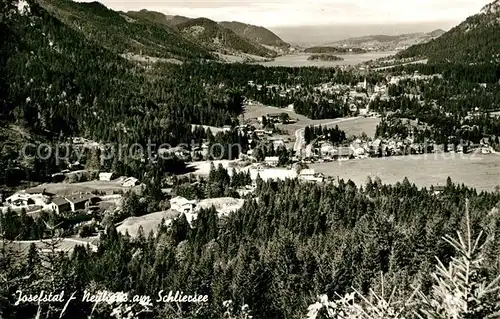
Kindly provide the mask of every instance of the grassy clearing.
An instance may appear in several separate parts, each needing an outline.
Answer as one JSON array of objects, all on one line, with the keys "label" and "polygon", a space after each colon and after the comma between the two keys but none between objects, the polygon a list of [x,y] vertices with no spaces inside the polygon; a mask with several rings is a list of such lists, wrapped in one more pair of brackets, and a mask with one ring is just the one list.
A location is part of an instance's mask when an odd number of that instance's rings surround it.
[{"label": "grassy clearing", "polygon": [[473,155],[449,154],[431,154],[415,156],[408,156],[352,160],[348,161],[310,164],[310,167],[326,175],[338,177],[346,181],[350,179],[358,186],[365,184],[368,176],[373,178],[377,176],[386,184],[392,184],[403,181],[406,176],[413,183],[420,187],[428,187],[432,185],[445,185],[449,175],[454,183],[462,183],[468,186],[473,187],[481,191],[494,191],[496,186],[500,185],[500,155],[496,154],[486,155]]},{"label": "grassy clearing", "polygon": [[[269,114],[285,112],[289,114],[292,119],[297,119],[297,122],[292,124],[278,125],[277,126],[287,131],[290,135],[294,135],[295,131],[312,125],[317,125],[334,126],[337,124],[330,125],[326,125],[337,120],[335,119],[330,119],[312,120],[291,110],[284,108],[283,109],[267,106],[260,104],[253,104],[245,106],[245,119],[250,121],[252,124],[256,123],[255,118]],[[380,118],[360,118],[349,121],[338,123],[339,128],[345,131],[347,135],[360,135],[364,132],[370,137],[374,137],[376,128],[380,121]]]},{"label": "grassy clearing", "polygon": [[[76,193],[89,193],[95,191],[103,192],[107,194],[117,193],[121,191],[126,191],[130,189],[130,188],[121,187],[122,179],[111,181],[92,181],[77,183],[50,183],[42,184],[29,190],[33,191],[37,190],[41,191],[45,189],[46,192],[58,195],[70,195]],[[134,189],[138,187],[138,186],[131,188]]]},{"label": "grassy clearing", "polygon": [[337,125],[341,130],[345,131],[346,135],[348,136],[352,135],[359,136],[363,133],[366,133],[368,137],[373,138],[375,137],[376,129],[377,126],[380,122],[380,118],[359,118],[351,121],[341,122],[337,124],[329,125],[328,127]]}]

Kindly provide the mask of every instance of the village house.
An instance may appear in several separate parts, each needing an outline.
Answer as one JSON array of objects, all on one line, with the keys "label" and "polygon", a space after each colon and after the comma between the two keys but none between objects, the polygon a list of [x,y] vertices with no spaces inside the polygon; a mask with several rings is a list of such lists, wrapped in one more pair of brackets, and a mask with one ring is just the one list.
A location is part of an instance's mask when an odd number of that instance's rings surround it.
[{"label": "village house", "polygon": [[271,157],[265,157],[264,162],[268,165],[273,167],[278,166],[279,162],[279,157],[277,156],[273,156]]},{"label": "village house", "polygon": [[184,148],[179,146],[180,147],[166,148],[161,147],[158,151],[158,155],[163,158],[166,158],[175,156],[181,158],[182,158],[189,155],[189,151]]},{"label": "village house", "polygon": [[320,183],[323,183],[324,181],[324,177],[322,176],[304,176],[299,179],[306,182]]},{"label": "village house", "polygon": [[254,131],[258,138],[259,137],[263,137],[266,133],[266,131],[262,129],[258,129],[254,130]]},{"label": "village house", "polygon": [[61,214],[67,212],[71,212],[71,206],[69,201],[62,197],[54,197],[51,202],[52,210],[57,214]]},{"label": "village house", "polygon": [[123,187],[131,187],[139,185],[139,180],[137,178],[131,177],[129,177],[125,179],[122,184]]},{"label": "village house", "polygon": [[44,191],[30,190],[25,190],[27,191],[18,192],[10,196],[5,199],[5,203],[9,206],[17,206],[15,207],[24,206],[35,205],[40,206],[44,206],[50,203],[50,199],[54,194],[47,193],[43,190]]},{"label": "village house", "polygon": [[79,162],[77,161],[68,165],[68,168],[73,171],[80,170],[84,169],[84,166]]},{"label": "village house", "polygon": [[275,123],[279,123],[280,121],[281,114],[279,113],[276,113],[272,114],[267,114],[266,119],[267,117],[268,121]]},{"label": "village house", "polygon": [[74,212],[78,210],[81,210],[88,209],[88,207],[100,201],[100,198],[94,195],[90,194],[83,194],[79,195],[72,195],[64,198],[69,202],[71,209],[71,211]]},{"label": "village house", "polygon": [[99,173],[99,180],[102,181],[111,181],[114,177],[114,173],[108,172],[103,172]]},{"label": "village house", "polygon": [[309,176],[314,176],[315,174],[315,170],[313,169],[303,169],[301,170],[300,171],[299,175],[300,177]]},{"label": "village house", "polygon": [[432,187],[433,191],[433,194],[435,195],[439,195],[447,188],[444,186],[434,186]]},{"label": "village house", "polygon": [[56,214],[59,214],[67,212],[75,212],[81,210],[88,210],[92,206],[100,202],[101,200],[100,198],[94,195],[90,194],[78,194],[64,197],[58,196],[51,199],[51,209],[55,211]]},{"label": "village house", "polygon": [[182,213],[193,213],[193,211],[196,206],[196,201],[193,200],[189,200],[183,197],[179,196],[175,197],[170,200],[171,209]]}]

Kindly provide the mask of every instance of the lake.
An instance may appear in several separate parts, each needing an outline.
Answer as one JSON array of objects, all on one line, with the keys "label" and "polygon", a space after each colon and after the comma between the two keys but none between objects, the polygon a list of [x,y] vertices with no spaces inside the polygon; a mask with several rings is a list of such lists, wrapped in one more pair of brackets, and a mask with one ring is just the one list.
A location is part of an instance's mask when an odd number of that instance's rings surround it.
[{"label": "lake", "polygon": [[319,67],[334,67],[342,65],[356,65],[363,62],[376,59],[385,57],[396,54],[396,51],[385,51],[383,52],[371,52],[360,54],[338,54],[337,56],[341,57],[345,60],[341,61],[322,61],[318,60],[312,61],[308,59],[311,54],[305,53],[289,55],[280,56],[274,59],[274,61],[268,62],[255,62],[258,64],[266,66],[300,67],[314,66]]}]

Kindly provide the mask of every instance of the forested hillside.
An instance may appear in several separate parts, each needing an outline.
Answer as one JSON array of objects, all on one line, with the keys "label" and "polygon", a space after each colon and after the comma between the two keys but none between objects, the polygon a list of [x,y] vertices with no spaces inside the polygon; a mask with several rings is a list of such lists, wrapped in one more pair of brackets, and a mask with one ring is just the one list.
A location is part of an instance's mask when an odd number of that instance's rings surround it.
[{"label": "forested hillside", "polygon": [[280,48],[287,48],[291,45],[287,43],[271,31],[263,27],[243,23],[235,21],[224,21],[219,23],[222,26],[231,30],[240,36],[249,40],[263,45],[272,46]]},{"label": "forested hillside", "polygon": [[439,29],[428,33],[421,32],[419,33],[411,33],[395,35],[370,35],[359,37],[350,38],[333,42],[328,44],[329,45],[341,47],[345,45],[349,47],[370,48],[375,48],[379,50],[395,50],[404,47],[408,47],[408,46],[427,42],[440,36],[446,32],[440,29]]},{"label": "forested hillside", "polygon": [[397,57],[401,58],[416,57],[424,57],[428,58],[432,61],[445,61],[475,63],[482,62],[489,62],[498,63],[500,59],[500,1],[498,0],[484,7],[480,13],[470,17],[460,24],[436,39],[429,42],[413,46],[398,54]]},{"label": "forested hillside", "polygon": [[257,43],[241,37],[231,30],[220,25],[216,22],[206,18],[197,18],[176,25],[177,29],[181,31],[182,33],[212,49],[224,53],[236,53],[241,52],[261,56],[271,57],[277,55],[273,50],[268,49]]},{"label": "forested hillside", "polygon": [[[498,274],[498,226],[500,222],[498,210],[499,195],[476,192],[449,182],[441,195],[435,195],[433,190],[418,189],[407,181],[393,186],[383,186],[380,180],[368,180],[360,191],[352,182],[321,186],[293,181],[265,183],[259,180],[256,195],[259,201],[249,200],[240,211],[219,221],[215,209],[201,211],[192,229],[183,214],[169,227],[162,227],[157,237],[142,233],[135,239],[118,234],[112,223],[108,226],[97,252],[78,247],[70,257],[49,253],[43,260],[33,248],[20,263],[8,263],[15,257],[5,249],[0,264],[13,291],[20,289],[34,294],[47,287],[76,291],[79,299],[85,289],[150,295],[154,301],[149,313],[137,318],[196,318],[217,319],[224,318],[228,299],[233,301],[231,318],[245,318],[239,311],[244,304],[255,318],[263,319],[316,318],[307,316],[309,305],[315,303],[317,295],[326,294],[334,299],[357,290],[360,294],[367,295],[371,289],[391,303],[376,305],[379,316],[317,317],[322,318],[418,318],[411,312],[435,309],[433,313],[446,313],[466,303],[468,316],[461,310],[453,317],[444,315],[437,318],[482,318],[499,310],[497,294],[486,292],[478,297],[479,305],[469,300],[452,286],[436,292],[439,283],[430,275],[436,271],[436,257],[447,264],[453,257],[462,257],[442,236],[461,232],[465,241],[472,245],[480,230],[485,231],[476,246],[481,248],[480,254],[474,251],[469,269],[455,271],[472,275],[466,279],[459,276],[449,279],[456,283],[469,282],[471,295],[483,291],[478,284],[491,282]],[[182,303],[179,307],[170,307],[170,303],[156,302],[158,292],[163,289],[210,296],[207,304]],[[36,303],[13,306],[14,299],[0,299],[0,307],[9,318],[17,316],[27,318],[38,310]],[[92,304],[75,302],[69,304],[64,318],[74,318],[91,313]],[[8,230],[29,231],[30,224],[20,224],[17,215],[11,213],[0,220]],[[230,180],[226,172],[218,170],[208,181],[210,188],[227,188]],[[146,205],[133,194],[127,197],[124,211],[140,215]],[[62,311],[63,304],[42,305],[42,313],[55,317]],[[417,286],[424,296],[432,296],[427,306],[424,299],[412,298],[413,308],[404,304],[415,290]],[[102,303],[93,312],[108,319],[113,307]],[[473,227],[467,229],[466,198],[470,201],[470,220]],[[45,265],[60,265],[48,277]],[[146,308],[129,303],[133,314]],[[453,301],[444,298],[449,291],[458,293]],[[31,284],[39,278],[49,280],[36,287]],[[364,302],[353,294],[351,304]],[[390,317],[390,313],[400,308],[404,311]],[[340,311],[340,303],[333,308]]]},{"label": "forested hillside", "polygon": [[[17,2],[11,1],[9,14],[1,21],[3,34],[1,56],[1,103],[0,116],[2,127],[1,136],[45,135],[52,142],[62,141],[71,136],[81,136],[104,142],[146,144],[148,140],[156,144],[168,143],[172,145],[191,140],[191,124],[202,124],[220,126],[231,123],[241,112],[241,95],[229,90],[203,87],[202,82],[192,82],[188,79],[173,79],[168,72],[156,72],[121,58],[113,52],[96,44],[63,23],[33,1],[28,1],[17,10]],[[0,157],[0,169],[16,166],[15,160],[25,138],[12,142],[12,147],[18,146]],[[17,131],[13,133],[13,124]]]},{"label": "forested hillside", "polygon": [[211,57],[205,48],[185,38],[175,30],[164,24],[160,24],[146,19],[135,19],[107,8],[99,2],[81,3],[68,0],[39,0],[40,5],[53,14],[60,20],[83,35],[88,39],[117,53],[130,53],[165,58],[175,58],[183,60],[187,58],[207,58]]},{"label": "forested hillside", "polygon": [[166,15],[160,12],[152,11],[145,9],[143,9],[139,11],[129,11],[125,14],[133,18],[143,19],[173,27],[178,24],[190,20],[190,18],[182,16],[176,15]]}]

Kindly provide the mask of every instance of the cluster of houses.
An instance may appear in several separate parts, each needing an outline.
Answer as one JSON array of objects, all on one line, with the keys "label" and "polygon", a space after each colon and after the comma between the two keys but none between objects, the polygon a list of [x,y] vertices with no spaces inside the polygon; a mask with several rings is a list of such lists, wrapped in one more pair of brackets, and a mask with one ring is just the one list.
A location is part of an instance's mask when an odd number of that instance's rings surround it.
[{"label": "cluster of houses", "polygon": [[431,80],[434,78],[442,78],[441,74],[426,75],[422,75],[417,71],[416,71],[412,74],[407,74],[403,73],[402,75],[398,76],[392,76],[388,75],[386,79],[389,85],[398,85],[401,81],[406,80],[416,81],[425,80]]},{"label": "cluster of houses", "polygon": [[255,83],[253,80],[249,80],[251,81],[248,81],[247,85],[251,87],[255,87],[258,91],[262,91],[264,87],[269,90],[275,90],[281,97],[285,97],[288,95],[286,94],[291,94],[299,91],[303,88],[302,87],[301,85],[289,86],[272,84],[263,86],[265,85]]},{"label": "cluster of houses", "polygon": [[[120,180],[121,186],[125,188],[128,188],[140,185],[140,181],[137,178],[133,177],[125,177]],[[99,174],[99,181],[104,181],[108,182],[116,179],[116,177],[114,173],[110,172],[102,172],[100,173]]]},{"label": "cluster of houses", "polygon": [[[87,213],[93,213],[99,210],[99,202],[101,202],[101,197],[88,192],[76,192],[70,195],[58,195],[48,192],[40,187],[24,190],[17,192],[4,199],[1,198],[0,203],[2,204],[1,209],[3,211],[10,208],[14,211],[19,212],[24,209],[27,213],[34,214],[44,212],[54,212],[57,214],[82,212]],[[113,173],[105,172],[99,173],[99,182],[116,182],[116,186],[120,186],[126,190],[141,184],[137,178],[131,177],[123,177],[116,180]]]},{"label": "cluster of houses", "polygon": [[92,212],[98,209],[98,204],[101,200],[98,196],[91,194],[75,194],[68,196],[57,195],[46,192],[43,190],[31,189],[18,192],[6,198],[3,204],[3,208],[9,208],[15,211],[19,211],[24,209],[31,214],[38,213],[44,211],[52,211],[59,214],[82,211],[88,212]]},{"label": "cluster of houses", "polygon": [[348,146],[334,146],[328,142],[318,142],[307,146],[305,150],[301,153],[302,157],[306,162],[311,161],[324,162],[338,160],[361,159],[370,157],[393,156],[415,154],[453,152],[456,153],[466,153],[474,151],[478,151],[484,154],[489,154],[495,152],[491,146],[485,142],[478,144],[462,145],[464,144],[441,144],[431,143],[427,144],[421,143],[415,143],[412,138],[407,138],[403,140],[393,139],[382,139],[378,138],[372,141],[363,141],[358,138]]}]

